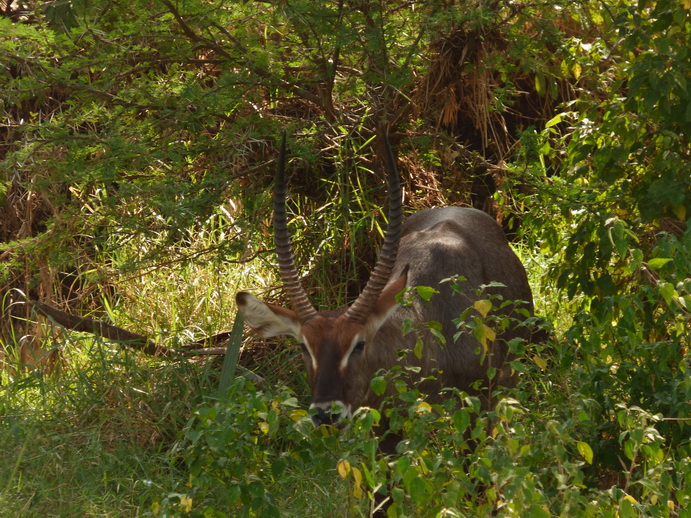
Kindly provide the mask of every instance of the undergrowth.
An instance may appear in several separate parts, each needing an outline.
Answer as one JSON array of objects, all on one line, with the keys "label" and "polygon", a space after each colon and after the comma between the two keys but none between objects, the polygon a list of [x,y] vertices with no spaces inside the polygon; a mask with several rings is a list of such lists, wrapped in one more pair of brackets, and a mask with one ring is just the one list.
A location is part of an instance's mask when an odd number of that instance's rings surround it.
[{"label": "undergrowth", "polygon": [[[541,344],[513,343],[519,383],[490,414],[482,411],[478,400],[450,389],[445,403],[429,405],[416,388],[402,384],[396,371],[378,377],[376,391],[383,382],[396,384],[397,395],[387,409],[362,409],[346,432],[313,428],[305,405],[309,397],[299,356],[290,344],[275,344],[262,349],[247,346],[250,358],[241,359],[267,378],[262,388],[239,376],[227,394],[218,394],[218,364],[208,360],[178,361],[143,358],[120,346],[85,335],[63,335],[64,365],[59,375],[28,369],[3,372],[0,447],[4,466],[0,472],[0,499],[8,516],[369,516],[376,498],[390,497],[389,516],[689,516],[691,454],[684,423],[620,397],[616,368],[603,371],[600,358],[579,346],[577,359],[574,338],[582,321],[564,320],[551,339]],[[163,322],[146,319],[163,310],[169,319],[168,340],[182,342],[227,327],[234,310],[227,301],[215,301],[236,285],[253,279],[255,285],[274,282],[272,270],[228,268],[223,287],[218,264],[208,263],[121,280],[119,284],[121,303],[110,303],[110,317],[126,326],[129,322]],[[394,430],[402,436],[396,457],[380,457],[373,433],[384,411]],[[530,267],[539,313],[551,314],[549,290],[543,290],[538,265],[549,266],[524,248],[520,255]],[[208,328],[188,326],[206,320]]]}]

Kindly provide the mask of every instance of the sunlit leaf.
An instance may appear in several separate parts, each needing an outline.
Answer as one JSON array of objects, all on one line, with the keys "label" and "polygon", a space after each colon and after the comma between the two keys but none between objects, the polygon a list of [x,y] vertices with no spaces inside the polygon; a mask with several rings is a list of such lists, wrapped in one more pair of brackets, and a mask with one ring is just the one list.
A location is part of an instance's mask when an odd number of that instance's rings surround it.
[{"label": "sunlit leaf", "polygon": [[660,294],[668,305],[671,304],[673,298],[676,292],[674,287],[670,282],[667,282],[660,284],[659,289]]},{"label": "sunlit leaf", "polygon": [[423,286],[417,286],[416,289],[419,296],[424,302],[429,302],[433,295],[440,293],[431,287]]},{"label": "sunlit leaf", "polygon": [[657,270],[661,268],[673,259],[669,258],[653,258],[647,262],[648,267],[654,270]]},{"label": "sunlit leaf", "polygon": [[593,451],[589,444],[585,442],[579,441],[577,443],[577,448],[582,457],[589,463],[587,464],[592,464],[593,458]]},{"label": "sunlit leaf", "polygon": [[544,359],[537,355],[533,355],[532,358],[533,362],[542,370],[546,370],[547,366],[547,362]]},{"label": "sunlit leaf", "polygon": [[337,470],[340,476],[344,479],[346,478],[351,471],[351,466],[349,462],[345,460],[340,460],[337,465]]},{"label": "sunlit leaf", "polygon": [[180,505],[183,511],[186,512],[190,512],[192,509],[193,499],[185,495],[184,495],[180,497]]},{"label": "sunlit leaf", "polygon": [[416,413],[419,414],[428,413],[432,411],[432,408],[429,403],[423,401],[419,403],[416,409]]},{"label": "sunlit leaf", "polygon": [[549,128],[558,124],[562,122],[562,114],[557,114],[557,115],[545,123],[545,128]]},{"label": "sunlit leaf", "polygon": [[363,494],[362,483],[362,479],[363,479],[361,470],[355,467],[351,467],[351,471],[353,475],[354,480],[353,495],[354,496],[359,499],[362,498]]},{"label": "sunlit leaf", "polygon": [[577,82],[580,77],[581,77],[582,73],[582,68],[580,64],[579,63],[575,63],[572,68],[573,77]]},{"label": "sunlit leaf", "polygon": [[478,300],[474,302],[473,307],[476,310],[481,314],[483,318],[486,317],[492,308],[492,302],[489,300]]}]

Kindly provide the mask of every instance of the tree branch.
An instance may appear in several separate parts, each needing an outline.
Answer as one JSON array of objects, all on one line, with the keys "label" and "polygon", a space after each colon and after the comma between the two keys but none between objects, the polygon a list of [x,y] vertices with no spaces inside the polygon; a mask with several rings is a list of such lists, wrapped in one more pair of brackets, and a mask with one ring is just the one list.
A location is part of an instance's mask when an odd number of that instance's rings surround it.
[{"label": "tree branch", "polygon": [[[215,52],[219,55],[230,61],[235,61],[234,57],[221,45],[214,40],[211,40],[195,32],[185,21],[181,14],[171,1],[167,0],[161,0],[161,3],[166,6],[177,22],[185,35],[192,41]],[[245,59],[242,64],[259,77],[278,83],[296,95],[314,104],[324,111],[327,111],[320,97],[306,90],[295,84],[289,82],[276,76],[264,68],[254,65],[249,59]],[[216,24],[212,24],[215,28],[223,33],[233,44],[238,53],[243,56],[249,56],[251,53],[241,42],[225,29]]]},{"label": "tree branch", "polygon": [[[90,333],[118,342],[150,355],[167,357],[178,354],[186,357],[220,355],[226,355],[227,347],[221,347],[204,348],[202,344],[207,342],[216,344],[230,338],[230,332],[226,331],[217,334],[210,338],[188,344],[185,349],[179,351],[156,344],[145,336],[100,321],[72,315],[47,304],[32,300],[28,303],[63,327],[76,331]],[[237,369],[240,374],[259,386],[265,385],[265,379],[259,375],[239,365]],[[198,349],[188,349],[191,347],[202,347]]]},{"label": "tree branch", "polygon": [[52,319],[58,324],[64,327],[75,331],[91,333],[108,339],[113,340],[150,355],[161,356],[169,356],[174,352],[173,350],[157,344],[150,340],[146,336],[131,332],[113,325],[97,320],[90,319],[70,314],[49,305],[31,299],[30,303],[39,311]]}]

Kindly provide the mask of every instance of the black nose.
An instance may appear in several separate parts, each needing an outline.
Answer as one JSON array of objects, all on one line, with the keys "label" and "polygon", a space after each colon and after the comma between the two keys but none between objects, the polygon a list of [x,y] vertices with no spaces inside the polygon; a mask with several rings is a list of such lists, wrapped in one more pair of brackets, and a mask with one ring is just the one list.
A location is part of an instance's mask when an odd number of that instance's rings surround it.
[{"label": "black nose", "polygon": [[315,413],[313,414],[311,418],[314,425],[316,427],[323,425],[332,425],[336,423],[340,418],[340,413],[333,413],[322,408],[314,408]]}]

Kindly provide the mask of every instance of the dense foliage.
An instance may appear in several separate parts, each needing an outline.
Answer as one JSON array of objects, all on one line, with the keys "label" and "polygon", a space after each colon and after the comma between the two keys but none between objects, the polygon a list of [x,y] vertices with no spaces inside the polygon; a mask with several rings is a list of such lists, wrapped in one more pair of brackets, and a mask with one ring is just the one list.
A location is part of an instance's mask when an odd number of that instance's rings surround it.
[{"label": "dense foliage", "polygon": [[[291,0],[271,3],[230,0],[0,3],[0,138],[0,353],[4,359],[0,405],[0,500],[10,513],[44,515],[62,501],[67,515],[300,516],[337,513],[368,514],[376,494],[391,494],[390,516],[688,516],[691,500],[690,434],[691,189],[691,5],[688,0],[533,2]],[[277,284],[270,232],[270,189],[277,137],[288,129],[293,240],[308,290],[320,304],[331,306],[353,300],[376,257],[385,191],[376,134],[382,122],[391,129],[410,209],[446,203],[472,204],[493,214],[512,237],[529,270],[539,312],[550,325],[548,341],[538,344],[513,343],[520,383],[489,416],[467,395],[450,391],[448,404],[429,406],[416,388],[400,384],[395,371],[375,379],[373,389],[396,382],[400,394],[390,419],[403,438],[397,457],[380,458],[373,435],[381,409],[364,410],[345,435],[312,429],[302,403],[308,398],[301,366],[289,347],[247,343],[241,361],[266,377],[272,389],[239,379],[218,397],[214,366],[138,357],[94,337],[61,332],[22,303],[28,298],[105,319],[175,346],[228,328],[237,287],[272,290]]]}]

